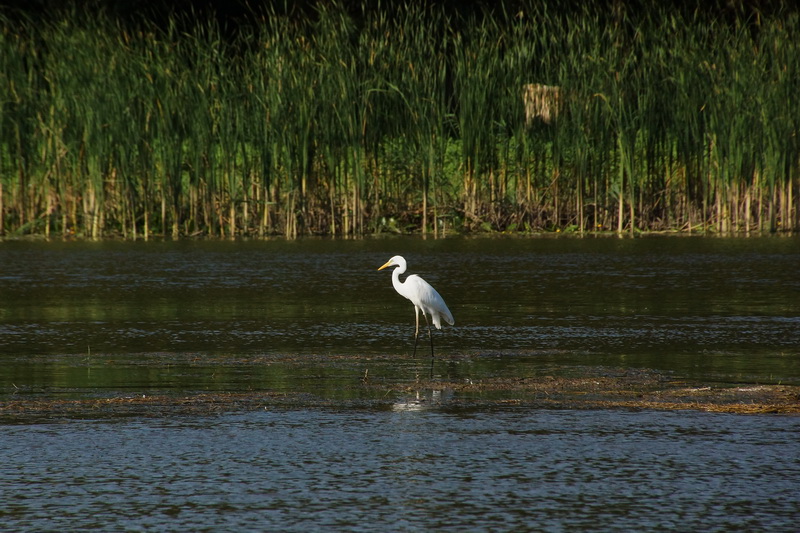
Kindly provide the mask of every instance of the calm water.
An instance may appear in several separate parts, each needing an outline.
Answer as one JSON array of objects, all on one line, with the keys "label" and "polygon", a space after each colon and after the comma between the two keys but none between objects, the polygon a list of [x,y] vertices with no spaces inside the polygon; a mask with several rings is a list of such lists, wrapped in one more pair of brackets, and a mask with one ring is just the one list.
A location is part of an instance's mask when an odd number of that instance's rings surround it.
[{"label": "calm water", "polygon": [[[409,363],[413,338],[413,306],[394,292],[388,271],[376,271],[392,254],[403,253],[409,261],[409,271],[421,274],[440,291],[455,316],[456,325],[436,333],[438,375],[492,372],[510,375],[588,365],[652,368],[707,380],[800,384],[800,238],[748,239],[659,238],[635,239],[532,239],[383,239],[354,241],[122,243],[0,243],[0,386],[5,392],[115,390],[298,388],[297,367],[310,360],[308,374],[338,372],[318,362],[331,356],[383,357]],[[262,361],[297,356],[292,368]]]},{"label": "calm water", "polygon": [[642,368],[701,382],[800,384],[800,238],[739,239],[655,238],[635,239],[379,239],[358,241],[119,243],[0,243],[0,406],[15,399],[93,398],[220,391],[301,392],[310,404],[209,416],[107,417],[76,421],[4,416],[0,425],[0,529],[46,531],[87,529],[120,530],[463,530],[468,529],[794,531],[800,515],[800,418],[783,416],[738,416],[688,412],[566,411],[495,407],[437,397],[421,406],[402,394],[389,395],[357,386],[366,369],[373,380],[409,381],[428,361],[411,358],[414,308],[391,289],[390,273],[375,270],[397,252],[445,297],[457,323],[436,334],[435,376],[448,379],[561,374],[579,376],[584,368]]}]

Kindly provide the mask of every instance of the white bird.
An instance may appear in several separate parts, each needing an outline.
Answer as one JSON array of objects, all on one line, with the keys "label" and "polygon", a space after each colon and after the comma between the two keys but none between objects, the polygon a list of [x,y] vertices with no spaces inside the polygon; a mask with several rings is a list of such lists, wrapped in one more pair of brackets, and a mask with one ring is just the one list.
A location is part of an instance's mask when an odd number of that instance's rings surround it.
[{"label": "white bird", "polygon": [[414,304],[416,323],[415,332],[414,357],[416,353],[419,328],[419,312],[422,311],[428,330],[431,346],[431,356],[433,359],[433,342],[428,315],[430,315],[432,323],[437,329],[441,329],[442,318],[450,325],[454,325],[454,319],[444,300],[432,286],[417,275],[409,275],[404,282],[400,281],[399,276],[407,271],[407,262],[402,256],[396,255],[377,270],[380,270],[392,266],[398,267],[393,270],[392,277],[393,286],[400,295],[408,299]]}]

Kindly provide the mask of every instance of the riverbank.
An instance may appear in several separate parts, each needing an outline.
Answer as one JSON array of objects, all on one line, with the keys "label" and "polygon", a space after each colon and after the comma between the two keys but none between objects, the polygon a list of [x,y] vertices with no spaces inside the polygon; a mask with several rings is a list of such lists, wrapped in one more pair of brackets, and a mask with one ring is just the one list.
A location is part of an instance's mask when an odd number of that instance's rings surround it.
[{"label": "riverbank", "polygon": [[263,390],[216,392],[160,392],[152,394],[94,394],[89,392],[78,395],[53,393],[9,394],[0,402],[0,420],[4,423],[26,423],[75,419],[102,419],[122,417],[201,416],[266,409],[297,408],[344,409],[360,408],[377,409],[490,409],[506,407],[541,409],[581,409],[688,410],[745,414],[800,414],[800,387],[792,385],[744,383],[709,383],[670,378],[659,372],[645,370],[592,368],[575,377],[546,376],[519,378],[479,378],[454,381],[436,378],[393,381],[369,378],[368,372],[353,381],[352,389],[334,397],[303,391],[277,391]]}]

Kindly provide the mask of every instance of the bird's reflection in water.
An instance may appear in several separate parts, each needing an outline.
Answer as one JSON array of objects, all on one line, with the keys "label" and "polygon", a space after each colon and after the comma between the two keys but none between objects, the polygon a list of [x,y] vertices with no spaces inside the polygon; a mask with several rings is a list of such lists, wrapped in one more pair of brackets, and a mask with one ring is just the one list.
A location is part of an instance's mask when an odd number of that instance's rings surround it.
[{"label": "bird's reflection in water", "polygon": [[452,398],[453,394],[452,389],[446,389],[442,390],[434,389],[416,390],[412,395],[399,399],[392,406],[392,410],[397,411],[414,411],[440,407],[445,404]]}]

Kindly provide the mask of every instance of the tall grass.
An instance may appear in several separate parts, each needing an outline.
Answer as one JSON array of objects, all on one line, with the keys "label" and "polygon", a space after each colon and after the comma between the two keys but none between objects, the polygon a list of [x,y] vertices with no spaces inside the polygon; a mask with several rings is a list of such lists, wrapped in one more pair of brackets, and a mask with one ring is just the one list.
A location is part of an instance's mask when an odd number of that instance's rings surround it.
[{"label": "tall grass", "polygon": [[[634,232],[650,230],[756,232],[799,229],[800,130],[800,12],[793,8],[719,16],[710,11],[678,12],[653,5],[635,11],[618,2],[610,11],[588,5],[563,12],[546,2],[530,2],[526,8],[459,15],[433,5],[413,2],[349,12],[336,3],[322,3],[307,17],[265,12],[231,38],[209,16],[191,23],[175,15],[162,28],[143,21],[124,25],[105,15],[89,17],[76,9],[49,23],[0,19],[0,234],[82,235],[91,239],[114,234],[131,239],[170,236],[354,235],[384,231],[560,230]],[[558,93],[547,116],[527,117],[523,89],[530,84],[545,85]]]}]

